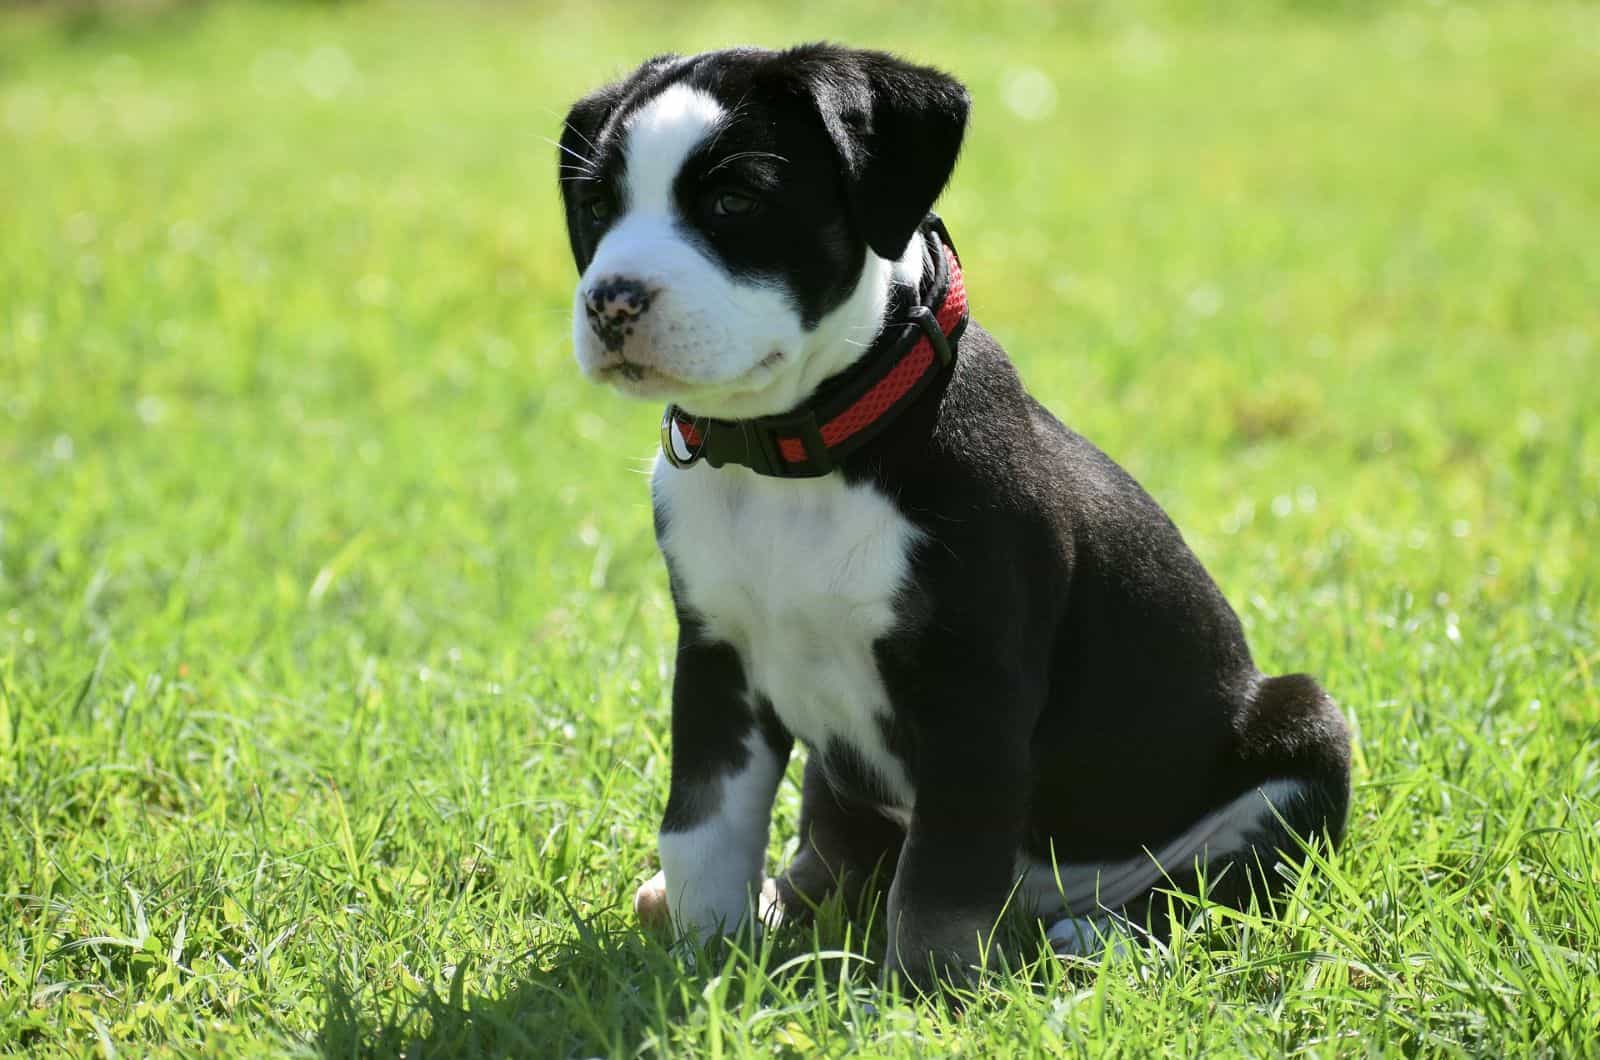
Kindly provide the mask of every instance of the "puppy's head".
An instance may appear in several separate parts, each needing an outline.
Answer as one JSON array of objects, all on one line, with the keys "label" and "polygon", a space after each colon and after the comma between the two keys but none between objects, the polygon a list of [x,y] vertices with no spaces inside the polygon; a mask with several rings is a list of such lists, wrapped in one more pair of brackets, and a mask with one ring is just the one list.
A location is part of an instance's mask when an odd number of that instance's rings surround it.
[{"label": "puppy's head", "polygon": [[579,100],[567,118],[560,141],[560,182],[572,251],[581,275],[575,295],[573,340],[585,374],[633,396],[674,401],[696,414],[737,417],[783,412],[857,357],[880,328],[890,283],[917,281],[922,267],[921,245],[912,237],[953,170],[965,126],[969,98],[961,84],[941,73],[880,54],[816,44],[783,52],[743,49],[649,60],[629,77]]}]

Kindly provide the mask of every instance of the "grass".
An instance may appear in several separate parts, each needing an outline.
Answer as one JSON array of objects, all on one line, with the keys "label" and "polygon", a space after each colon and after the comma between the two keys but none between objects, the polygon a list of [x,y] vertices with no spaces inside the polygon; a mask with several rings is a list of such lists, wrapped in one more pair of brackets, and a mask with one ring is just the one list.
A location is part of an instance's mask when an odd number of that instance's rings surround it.
[{"label": "grass", "polygon": [[[0,1049],[26,1053],[934,1055],[1223,1053],[1573,1055],[1600,1051],[1600,296],[1600,8],[1567,4],[968,4],[939,13],[882,2],[687,7],[669,15],[602,2],[555,6],[268,6],[0,11]],[[581,383],[566,339],[572,273],[555,204],[552,135],[569,100],[648,53],[826,37],[895,48],[950,67],[973,87],[976,123],[943,210],[962,249],[976,315],[1010,347],[1035,394],[1119,459],[1163,502],[1241,613],[1264,667],[1317,672],[1358,734],[1350,841],[1277,922],[1212,913],[1164,949],[1067,970],[1027,947],[958,1013],[877,996],[871,935],[831,914],[816,929],[693,959],[637,934],[627,903],[648,873],[665,789],[672,622],[641,477],[658,415]],[[793,833],[798,795],[781,792],[775,846]]]}]

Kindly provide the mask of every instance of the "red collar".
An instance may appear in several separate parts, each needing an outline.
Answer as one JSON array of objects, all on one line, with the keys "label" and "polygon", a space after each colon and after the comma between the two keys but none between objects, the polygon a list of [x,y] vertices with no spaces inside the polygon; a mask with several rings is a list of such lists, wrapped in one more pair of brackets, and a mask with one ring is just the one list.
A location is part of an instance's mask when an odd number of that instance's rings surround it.
[{"label": "red collar", "polygon": [[928,239],[935,252],[935,279],[925,303],[911,306],[901,318],[886,325],[873,345],[854,366],[828,383],[813,397],[790,413],[744,420],[723,420],[692,416],[675,405],[667,405],[661,424],[661,446],[666,459],[676,467],[687,467],[702,459],[714,467],[736,462],[766,476],[785,478],[818,477],[832,472],[843,459],[875,438],[954,362],[958,341],[968,319],[968,306],[959,260],[941,221],[931,214],[918,238]]}]

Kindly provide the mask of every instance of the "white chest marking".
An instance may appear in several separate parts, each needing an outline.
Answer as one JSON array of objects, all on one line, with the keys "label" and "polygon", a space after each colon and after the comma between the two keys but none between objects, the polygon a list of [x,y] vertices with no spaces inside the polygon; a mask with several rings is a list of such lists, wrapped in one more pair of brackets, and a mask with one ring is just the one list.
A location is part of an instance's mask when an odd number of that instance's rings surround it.
[{"label": "white chest marking", "polygon": [[667,518],[663,542],[689,606],[703,619],[709,636],[730,642],[740,655],[753,691],[766,697],[785,726],[818,755],[836,741],[850,747],[873,773],[889,806],[910,809],[913,791],[903,763],[887,750],[880,720],[889,718],[888,700],[877,667],[872,645],[897,623],[896,598],[908,577],[911,553],[920,535],[885,496],[869,485],[847,485],[837,474],[817,479],[774,480],[737,466],[674,468],[658,457],[653,491]]}]

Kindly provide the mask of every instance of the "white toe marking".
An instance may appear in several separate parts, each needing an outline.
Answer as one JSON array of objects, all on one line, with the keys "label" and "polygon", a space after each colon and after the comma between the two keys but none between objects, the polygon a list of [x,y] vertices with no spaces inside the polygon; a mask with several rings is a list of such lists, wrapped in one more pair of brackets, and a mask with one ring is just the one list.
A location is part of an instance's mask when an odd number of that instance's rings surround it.
[{"label": "white toe marking", "polygon": [[1115,956],[1127,952],[1133,941],[1126,924],[1119,918],[1108,916],[1094,917],[1068,917],[1054,923],[1046,930],[1046,937],[1057,955],[1083,957]]},{"label": "white toe marking", "polygon": [[776,881],[768,876],[762,883],[757,904],[757,914],[759,922],[767,929],[775,929],[782,924],[784,911],[777,888]]}]

